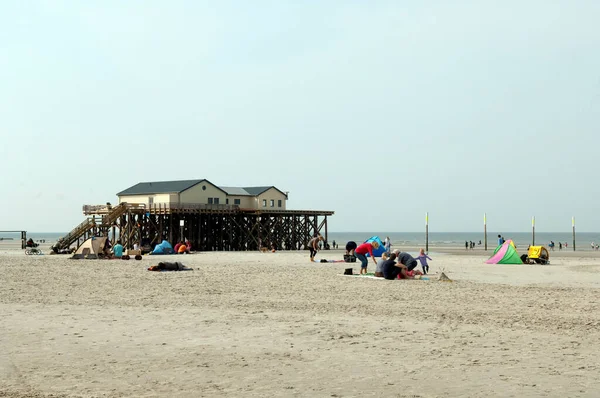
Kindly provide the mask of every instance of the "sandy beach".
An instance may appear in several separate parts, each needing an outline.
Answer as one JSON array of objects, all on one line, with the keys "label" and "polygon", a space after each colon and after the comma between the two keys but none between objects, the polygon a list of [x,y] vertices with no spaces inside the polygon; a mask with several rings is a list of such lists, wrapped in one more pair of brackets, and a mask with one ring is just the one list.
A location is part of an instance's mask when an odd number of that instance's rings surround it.
[{"label": "sandy beach", "polygon": [[[551,265],[484,265],[491,252],[444,249],[444,254],[432,248],[430,281],[391,281],[342,276],[346,263],[309,263],[308,252],[213,252],[169,257],[195,269],[187,272],[148,272],[145,268],[168,257],[145,256],[142,261],[100,260],[71,260],[66,256],[25,256],[22,250],[0,251],[0,351],[0,397],[373,397],[600,397],[600,315],[598,297],[600,286],[600,252],[552,252]],[[318,258],[341,259],[342,251],[321,252]],[[441,269],[452,279],[452,283],[437,281]]]}]

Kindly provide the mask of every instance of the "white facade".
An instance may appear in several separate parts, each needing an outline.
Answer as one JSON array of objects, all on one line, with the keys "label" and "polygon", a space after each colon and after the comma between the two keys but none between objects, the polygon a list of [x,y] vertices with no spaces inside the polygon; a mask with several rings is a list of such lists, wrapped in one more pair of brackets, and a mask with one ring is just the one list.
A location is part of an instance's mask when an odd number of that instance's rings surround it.
[{"label": "white facade", "polygon": [[[125,202],[142,204],[148,207],[163,205],[171,206],[176,205],[180,205],[185,207],[185,205],[238,205],[241,209],[262,210],[286,210],[286,206],[287,196],[276,188],[272,187],[255,196],[249,194],[247,195],[238,194],[246,192],[242,189],[236,189],[235,193],[230,195],[224,190],[214,185],[207,180],[203,180],[198,183],[180,192],[171,192],[125,195],[119,195],[119,203]],[[257,188],[251,188],[256,192]]]}]

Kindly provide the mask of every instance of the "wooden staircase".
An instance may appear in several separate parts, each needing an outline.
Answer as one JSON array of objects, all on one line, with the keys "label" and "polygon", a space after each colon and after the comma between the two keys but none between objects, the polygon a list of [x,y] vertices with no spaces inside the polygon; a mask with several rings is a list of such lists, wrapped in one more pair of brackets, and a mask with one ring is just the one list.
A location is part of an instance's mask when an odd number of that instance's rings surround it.
[{"label": "wooden staircase", "polygon": [[102,216],[102,222],[101,226],[108,227],[114,225],[118,218],[127,212],[128,208],[127,203],[123,202],[116,206],[106,215]]},{"label": "wooden staircase", "polygon": [[105,215],[101,216],[101,219],[94,216],[93,217],[89,217],[71,231],[65,236],[60,238],[54,246],[57,250],[66,249],[81,238],[84,237],[91,230],[98,227],[109,227],[112,225],[128,210],[127,203],[121,203],[113,208]]},{"label": "wooden staircase", "polygon": [[89,217],[77,226],[70,232],[65,236],[60,238],[54,246],[57,250],[66,249],[75,242],[86,233],[96,226],[95,217]]}]

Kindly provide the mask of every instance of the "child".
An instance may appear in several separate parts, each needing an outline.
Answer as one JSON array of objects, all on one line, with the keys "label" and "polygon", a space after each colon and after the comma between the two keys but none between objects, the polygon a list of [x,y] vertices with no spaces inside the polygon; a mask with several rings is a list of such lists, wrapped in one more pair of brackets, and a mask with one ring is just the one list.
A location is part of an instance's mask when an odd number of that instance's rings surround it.
[{"label": "child", "polygon": [[427,259],[432,260],[431,258],[424,253],[424,249],[421,248],[420,251],[419,256],[416,257],[417,260],[419,260],[422,266],[423,272],[423,274],[427,274],[429,270],[429,266],[427,262]]}]

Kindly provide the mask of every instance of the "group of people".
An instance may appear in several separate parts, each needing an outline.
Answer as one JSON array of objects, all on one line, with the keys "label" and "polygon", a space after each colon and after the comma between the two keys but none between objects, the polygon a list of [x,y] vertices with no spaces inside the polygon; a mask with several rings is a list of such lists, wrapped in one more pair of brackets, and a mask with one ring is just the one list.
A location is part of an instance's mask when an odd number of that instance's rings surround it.
[{"label": "group of people", "polygon": [[[465,241],[465,248],[466,250],[470,249],[473,250],[475,248],[476,244],[474,241]],[[477,245],[481,245],[481,240],[478,241]]]},{"label": "group of people", "polygon": [[187,253],[188,255],[191,251],[191,244],[187,238],[186,237],[185,241],[180,241],[174,246],[173,250],[175,254],[183,254]]},{"label": "group of people", "polygon": [[[567,247],[568,249],[568,242],[565,242],[564,244],[561,242],[559,242],[558,246],[559,250],[562,250],[564,245],[565,250]],[[555,246],[556,246],[554,241],[551,240],[548,246],[550,249],[550,250],[554,251]],[[593,247],[594,243],[592,241],[592,249]]]},{"label": "group of people", "polygon": [[[375,276],[391,280],[396,279],[412,279],[416,276],[426,274],[430,270],[427,261],[432,259],[425,254],[423,249],[421,249],[419,255],[415,258],[407,252],[402,252],[397,249],[390,253],[387,251],[383,253],[381,260],[377,261],[374,255],[373,251],[379,249],[379,243],[375,241],[371,242],[367,242],[359,245],[355,242],[351,241],[346,244],[346,254],[353,255],[361,262],[360,274],[367,274],[368,264],[367,254],[371,257],[376,267]],[[422,271],[416,270],[419,262],[421,263]]]}]

